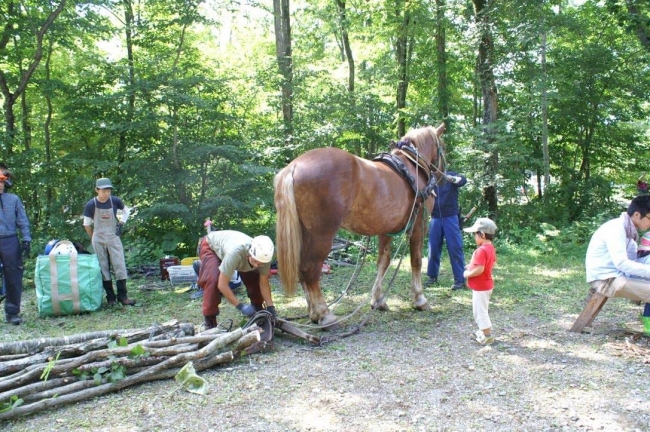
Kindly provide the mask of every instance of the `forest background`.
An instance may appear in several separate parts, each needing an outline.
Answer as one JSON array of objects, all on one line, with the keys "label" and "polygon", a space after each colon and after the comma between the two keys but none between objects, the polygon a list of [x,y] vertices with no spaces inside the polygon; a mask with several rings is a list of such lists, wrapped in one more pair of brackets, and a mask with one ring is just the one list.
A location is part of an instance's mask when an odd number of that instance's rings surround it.
[{"label": "forest background", "polygon": [[311,149],[333,145],[368,159],[383,151],[410,128],[445,123],[449,168],[467,175],[471,182],[463,189],[461,200],[465,212],[476,205],[476,215],[496,218],[502,242],[533,245],[552,237],[562,242],[585,244],[597,223],[621,210],[636,192],[636,180],[648,169],[648,94],[650,90],[650,7],[646,1],[402,0],[302,0],[222,1],[170,0],[6,1],[0,5],[0,81],[3,120],[0,155],[15,174],[14,192],[22,198],[30,218],[36,251],[52,238],[87,241],[80,222],[85,201],[94,196],[94,180],[99,177],[111,177],[115,194],[137,210],[127,224],[123,238],[130,267],[151,262],[164,255],[191,256],[208,216],[216,227],[274,236],[273,175],[295,157]]}]

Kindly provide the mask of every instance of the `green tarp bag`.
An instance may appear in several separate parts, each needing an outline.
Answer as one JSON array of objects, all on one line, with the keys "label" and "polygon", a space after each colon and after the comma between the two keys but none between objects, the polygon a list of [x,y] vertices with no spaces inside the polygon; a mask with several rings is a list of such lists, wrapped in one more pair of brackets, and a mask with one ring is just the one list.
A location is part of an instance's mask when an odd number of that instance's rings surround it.
[{"label": "green tarp bag", "polygon": [[[51,254],[38,256],[35,271],[35,281],[38,312],[40,316],[58,316],[96,311],[101,307],[103,295],[103,289],[101,271],[97,257],[93,254],[78,254],[70,242],[70,255]],[[57,242],[57,247],[60,243],[68,241]]]}]

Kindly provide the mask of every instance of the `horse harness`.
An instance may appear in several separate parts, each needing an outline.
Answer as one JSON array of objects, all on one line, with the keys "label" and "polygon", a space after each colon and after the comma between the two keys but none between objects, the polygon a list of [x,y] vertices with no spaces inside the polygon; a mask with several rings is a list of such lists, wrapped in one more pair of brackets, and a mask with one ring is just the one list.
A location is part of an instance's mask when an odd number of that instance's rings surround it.
[{"label": "horse harness", "polygon": [[[391,142],[391,147],[398,151],[394,153],[381,153],[372,160],[378,162],[385,164],[401,177],[406,180],[413,190],[415,194],[415,204],[406,227],[400,232],[388,234],[390,236],[396,236],[405,232],[410,236],[412,232],[414,220],[413,215],[415,215],[424,202],[431,194],[435,195],[434,189],[437,183],[437,178],[433,174],[434,166],[421,155],[416,147],[414,147],[410,141]],[[406,165],[396,154],[402,154],[409,160],[415,164],[416,168],[423,169],[427,177],[427,182],[424,188],[418,189],[415,177],[409,171]]]}]

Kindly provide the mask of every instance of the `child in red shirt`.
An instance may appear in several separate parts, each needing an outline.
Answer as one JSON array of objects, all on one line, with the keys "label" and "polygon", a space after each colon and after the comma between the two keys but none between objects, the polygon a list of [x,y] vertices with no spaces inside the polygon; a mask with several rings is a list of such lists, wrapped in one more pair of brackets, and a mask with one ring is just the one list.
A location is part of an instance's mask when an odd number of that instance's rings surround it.
[{"label": "child in red shirt", "polygon": [[495,223],[487,218],[478,218],[473,226],[464,229],[465,232],[472,233],[478,246],[464,272],[467,284],[473,293],[472,301],[474,318],[479,328],[475,334],[477,342],[483,345],[495,343],[495,338],[492,332],[492,324],[488,312],[490,299],[494,286],[494,281],[492,275],[492,270],[496,260],[496,252],[492,242],[497,229]]}]

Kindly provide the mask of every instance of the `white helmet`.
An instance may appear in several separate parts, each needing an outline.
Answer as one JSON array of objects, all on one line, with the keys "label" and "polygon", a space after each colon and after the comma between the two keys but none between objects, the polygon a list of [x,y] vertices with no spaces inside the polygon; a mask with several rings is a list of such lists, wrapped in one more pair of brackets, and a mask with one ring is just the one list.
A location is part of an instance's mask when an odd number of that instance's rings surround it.
[{"label": "white helmet", "polygon": [[75,251],[74,245],[71,242],[67,241],[59,241],[52,249],[50,253],[50,255],[70,255],[74,253]]},{"label": "white helmet", "polygon": [[274,250],[274,246],[272,240],[267,236],[258,236],[252,239],[251,246],[249,250],[250,255],[256,260],[262,263],[267,263],[271,261],[273,256]]}]

